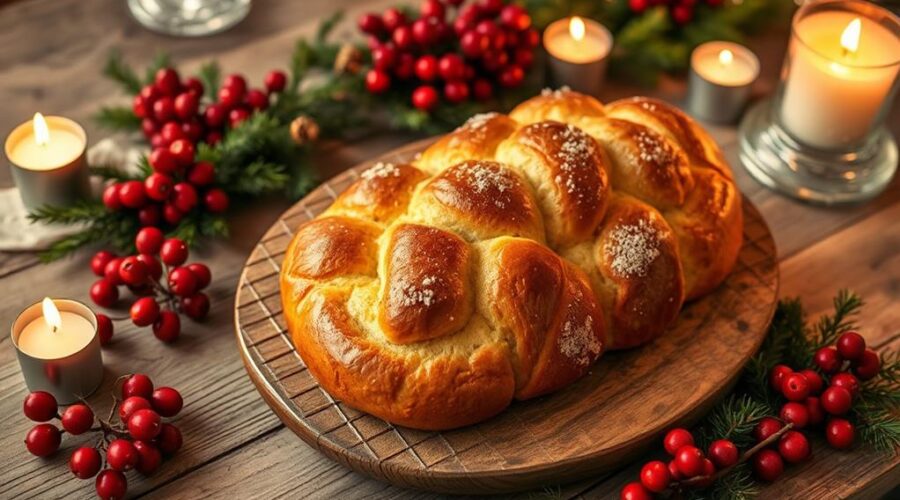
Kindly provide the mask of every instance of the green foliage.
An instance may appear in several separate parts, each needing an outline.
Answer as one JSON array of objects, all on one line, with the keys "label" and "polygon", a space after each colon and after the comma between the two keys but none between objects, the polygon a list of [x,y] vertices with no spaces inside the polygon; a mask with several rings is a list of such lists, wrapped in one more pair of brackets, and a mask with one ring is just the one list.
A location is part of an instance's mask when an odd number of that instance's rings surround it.
[{"label": "green foliage", "polygon": [[145,69],[144,84],[154,83],[156,73],[160,69],[173,66],[170,55],[168,53],[160,51],[155,56],[150,65]]},{"label": "green foliage", "polygon": [[142,86],[142,82],[132,68],[123,61],[120,52],[112,51],[103,70],[103,75],[115,82],[119,84],[123,91],[129,94],[137,94],[140,90]]},{"label": "green foliage", "polygon": [[122,130],[126,131],[135,130],[140,130],[141,126],[141,119],[134,115],[131,107],[119,106],[104,106],[93,116],[94,120],[102,127],[111,130],[117,131]]},{"label": "green foliage", "polygon": [[221,80],[221,70],[219,64],[213,60],[204,64],[199,70],[198,77],[204,86],[204,93],[212,99],[213,99],[217,96]]},{"label": "green foliage", "polygon": [[732,394],[714,408],[705,419],[699,435],[698,444],[702,449],[706,449],[711,442],[717,439],[728,439],[732,441],[740,448],[746,448],[754,444],[751,431],[761,417],[774,414],[773,407],[766,402],[757,400],[747,394]]},{"label": "green foliage", "polygon": [[133,250],[133,238],[139,226],[135,216],[122,211],[110,212],[98,201],[83,201],[68,207],[43,206],[28,216],[32,222],[71,224],[84,224],[85,228],[78,233],[62,238],[40,254],[41,261],[47,262],[59,259],[87,245],[102,244],[109,244],[118,251],[124,252]]}]

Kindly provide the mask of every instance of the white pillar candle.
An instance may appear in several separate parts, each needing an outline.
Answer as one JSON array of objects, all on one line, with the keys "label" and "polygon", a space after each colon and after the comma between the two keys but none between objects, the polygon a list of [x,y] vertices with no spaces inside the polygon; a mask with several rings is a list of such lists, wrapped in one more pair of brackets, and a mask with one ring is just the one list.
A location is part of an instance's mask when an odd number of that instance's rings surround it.
[{"label": "white pillar candle", "polygon": [[43,117],[40,113],[36,113],[30,127],[24,127],[17,140],[8,147],[9,160],[22,168],[30,170],[50,170],[58,168],[70,163],[79,157],[84,151],[86,143],[83,131],[79,131],[71,121],[57,117]]},{"label": "white pillar candle", "polygon": [[822,149],[840,149],[854,146],[865,138],[879,117],[879,113],[894,84],[900,57],[900,41],[894,33],[881,24],[859,13],[839,10],[813,13],[794,22],[782,103],[779,115],[783,125],[791,135],[805,144]]},{"label": "white pillar candle", "polygon": [[42,304],[43,315],[27,324],[18,336],[18,347],[25,353],[33,357],[43,359],[57,359],[65,357],[80,351],[92,341],[96,330],[88,319],[74,312],[68,311],[59,312],[51,299],[45,298]]}]

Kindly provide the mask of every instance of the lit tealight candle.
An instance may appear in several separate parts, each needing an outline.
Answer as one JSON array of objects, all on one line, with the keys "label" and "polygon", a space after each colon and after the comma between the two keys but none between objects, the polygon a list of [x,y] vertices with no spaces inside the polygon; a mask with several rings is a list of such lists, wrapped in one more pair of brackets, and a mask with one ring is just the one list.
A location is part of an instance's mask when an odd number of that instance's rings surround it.
[{"label": "lit tealight candle", "polygon": [[28,388],[32,391],[42,390],[52,393],[61,404],[71,403],[92,393],[102,381],[103,369],[96,318],[92,311],[81,303],[70,300],[54,300],[46,299],[25,309],[12,325],[11,332],[12,343],[16,348],[20,366]]},{"label": "lit tealight candle", "polygon": [[692,114],[701,119],[712,122],[726,123],[735,121],[746,105],[752,85],[759,73],[759,62],[755,55],[747,48],[735,43],[715,41],[700,45],[692,52],[687,105]]},{"label": "lit tealight candle", "polygon": [[549,64],[553,81],[556,86],[567,86],[577,91],[590,94],[597,94],[602,86],[604,80],[607,60],[613,45],[612,34],[600,24],[591,20],[586,20],[576,16],[559,20],[549,25],[544,31],[543,44],[549,55]]},{"label": "lit tealight candle", "polygon": [[5,143],[5,153],[12,165],[12,173],[26,207],[32,209],[46,204],[66,205],[85,197],[89,194],[88,172],[85,160],[86,135],[82,127],[75,122],[64,117],[46,116],[36,113],[31,121],[22,124],[11,132]]},{"label": "lit tealight candle", "polygon": [[881,23],[854,12],[833,10],[815,13],[797,21],[793,28],[794,34],[779,119],[790,134],[804,143],[822,149],[844,149],[858,144],[865,139],[876,122],[897,76],[900,57],[900,39]]}]

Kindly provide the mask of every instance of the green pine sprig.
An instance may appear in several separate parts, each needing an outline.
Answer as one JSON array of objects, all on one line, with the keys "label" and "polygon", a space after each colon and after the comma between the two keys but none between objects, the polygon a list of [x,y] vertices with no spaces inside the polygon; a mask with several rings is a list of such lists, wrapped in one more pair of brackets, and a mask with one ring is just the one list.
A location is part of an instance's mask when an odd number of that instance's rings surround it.
[{"label": "green pine sprig", "polygon": [[198,73],[198,77],[204,86],[204,93],[211,98],[215,98],[218,94],[221,81],[221,70],[219,64],[213,60],[202,65]]},{"label": "green pine sprig", "polygon": [[108,244],[118,251],[123,252],[133,250],[133,241],[139,225],[135,215],[122,211],[111,212],[107,210],[100,201],[85,200],[66,207],[44,206],[37,209],[28,216],[32,222],[64,224],[82,224],[86,227],[79,232],[56,241],[50,247],[39,254],[40,259],[45,262],[53,261],[68,255],[86,246],[97,244]]},{"label": "green pine sprig", "polygon": [[141,119],[135,116],[131,108],[123,106],[103,106],[98,112],[94,114],[93,118],[101,127],[115,131],[131,131],[140,130],[141,126]]},{"label": "green pine sprig", "polygon": [[108,58],[103,70],[103,75],[115,82],[121,87],[124,92],[130,95],[136,94],[140,91],[143,84],[137,74],[123,59],[120,52],[114,50]]}]

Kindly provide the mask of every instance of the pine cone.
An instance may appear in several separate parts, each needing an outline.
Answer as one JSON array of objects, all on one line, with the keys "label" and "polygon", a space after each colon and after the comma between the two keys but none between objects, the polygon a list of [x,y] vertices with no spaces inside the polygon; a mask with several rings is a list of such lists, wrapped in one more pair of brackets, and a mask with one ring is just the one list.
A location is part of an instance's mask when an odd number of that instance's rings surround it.
[{"label": "pine cone", "polygon": [[361,69],[362,57],[362,53],[354,46],[350,44],[345,44],[340,49],[335,59],[334,67],[334,71],[339,74],[343,73],[354,74],[358,73]]},{"label": "pine cone", "polygon": [[297,145],[302,146],[318,139],[320,132],[319,126],[310,116],[302,115],[293,120],[290,125],[290,133],[293,140]]}]

